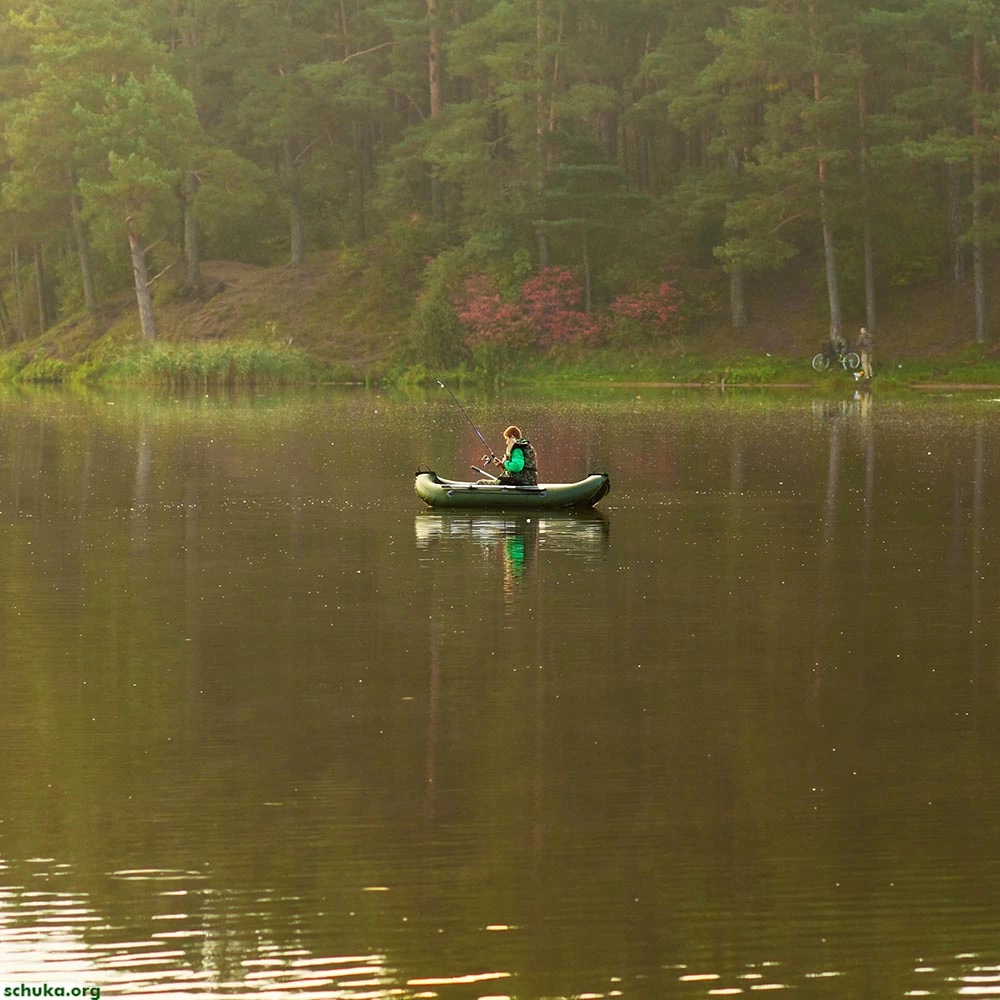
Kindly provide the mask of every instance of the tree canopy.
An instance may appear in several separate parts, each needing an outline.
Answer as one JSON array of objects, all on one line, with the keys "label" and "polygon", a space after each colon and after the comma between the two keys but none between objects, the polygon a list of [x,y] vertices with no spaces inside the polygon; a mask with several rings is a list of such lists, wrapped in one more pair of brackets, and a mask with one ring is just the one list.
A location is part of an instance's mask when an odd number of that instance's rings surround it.
[{"label": "tree canopy", "polygon": [[847,314],[877,328],[878,288],[940,274],[970,282],[980,342],[989,338],[984,261],[997,247],[1000,10],[980,0],[751,0],[295,0],[0,0],[0,297],[20,304],[6,314],[4,335],[26,337],[134,282],[141,315],[154,273],[181,263],[190,295],[198,295],[201,256],[298,267],[317,251],[352,252],[401,311],[455,328],[462,282],[478,274],[512,301],[532,276],[575,268],[586,312],[660,288],[667,264],[692,264],[728,273],[733,326],[744,323],[743,282],[800,256],[826,287],[832,339]]}]

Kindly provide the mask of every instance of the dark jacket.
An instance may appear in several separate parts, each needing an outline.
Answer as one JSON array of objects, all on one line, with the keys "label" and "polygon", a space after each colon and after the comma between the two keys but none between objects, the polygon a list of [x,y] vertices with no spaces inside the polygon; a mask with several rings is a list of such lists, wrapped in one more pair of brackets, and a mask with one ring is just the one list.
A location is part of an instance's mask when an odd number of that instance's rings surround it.
[{"label": "dark jacket", "polygon": [[500,483],[507,485],[538,485],[537,460],[535,450],[527,439],[519,439],[510,443],[506,449],[503,463],[504,471],[499,478]]}]

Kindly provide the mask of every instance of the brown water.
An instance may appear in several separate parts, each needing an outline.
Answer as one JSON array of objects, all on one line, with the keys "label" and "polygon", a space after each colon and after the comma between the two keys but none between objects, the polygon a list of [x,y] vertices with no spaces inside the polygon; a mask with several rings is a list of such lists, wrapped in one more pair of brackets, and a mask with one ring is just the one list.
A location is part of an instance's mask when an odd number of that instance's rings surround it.
[{"label": "brown water", "polygon": [[606,467],[614,490],[597,511],[582,515],[433,513],[412,494],[412,472],[420,462],[461,479],[484,450],[444,392],[407,397],[360,391],[180,399],[38,393],[0,394],[0,992],[22,985],[101,990],[103,995],[385,998],[700,997],[791,990],[804,997],[1000,996],[999,508],[1000,401],[982,397],[818,402],[799,394],[675,393],[644,389],[521,401],[462,397],[490,440],[512,419],[537,443],[544,479],[565,480]]}]

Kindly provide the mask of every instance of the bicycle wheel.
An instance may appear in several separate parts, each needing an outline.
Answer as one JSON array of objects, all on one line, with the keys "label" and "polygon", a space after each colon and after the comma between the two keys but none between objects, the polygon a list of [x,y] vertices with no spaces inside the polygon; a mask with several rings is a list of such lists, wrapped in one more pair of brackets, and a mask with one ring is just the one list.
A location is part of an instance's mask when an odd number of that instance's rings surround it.
[{"label": "bicycle wheel", "polygon": [[848,352],[844,357],[844,365],[851,370],[857,370],[860,365],[860,358],[858,354],[854,352]]},{"label": "bicycle wheel", "polygon": [[819,371],[824,371],[828,369],[830,364],[830,359],[826,353],[821,352],[812,357],[811,364],[814,370]]}]

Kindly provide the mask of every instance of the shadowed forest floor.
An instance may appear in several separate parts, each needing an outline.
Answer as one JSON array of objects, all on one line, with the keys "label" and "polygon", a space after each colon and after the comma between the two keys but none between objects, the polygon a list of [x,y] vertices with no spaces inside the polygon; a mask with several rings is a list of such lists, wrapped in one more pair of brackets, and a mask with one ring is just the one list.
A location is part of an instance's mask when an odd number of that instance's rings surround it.
[{"label": "shadowed forest floor", "polygon": [[[343,275],[333,255],[317,255],[301,268],[261,267],[230,261],[208,261],[203,267],[205,295],[197,300],[186,299],[168,285],[157,288],[156,316],[158,339],[165,344],[251,340],[277,347],[295,347],[329,370],[360,378],[378,377],[421,361],[409,345],[404,314],[392,306]],[[734,331],[729,322],[726,277],[715,271],[690,271],[680,276],[681,288],[695,288],[701,306],[690,329],[636,354],[644,376],[690,370],[693,359],[708,366],[734,357],[797,366],[818,350],[829,331],[826,295],[815,269],[800,261],[797,267],[758,276],[746,283],[746,328]],[[994,340],[975,346],[972,286],[942,277],[917,287],[891,287],[880,291],[875,360],[877,372],[919,361],[925,382],[936,374],[955,384],[953,366],[974,363],[977,372],[966,381],[993,383],[992,366],[1000,382],[1000,296],[990,303]],[[25,361],[47,356],[76,364],[96,349],[111,350],[140,341],[133,296],[127,290],[106,303],[96,321],[88,317],[67,319],[41,335],[7,345],[7,353]],[[852,344],[864,319],[862,306],[843,305],[845,336]],[[569,367],[583,367],[594,375],[602,361],[581,351],[569,360]],[[1000,265],[988,273],[988,287],[996,288]],[[535,367],[545,369],[546,361],[539,358]]]}]

